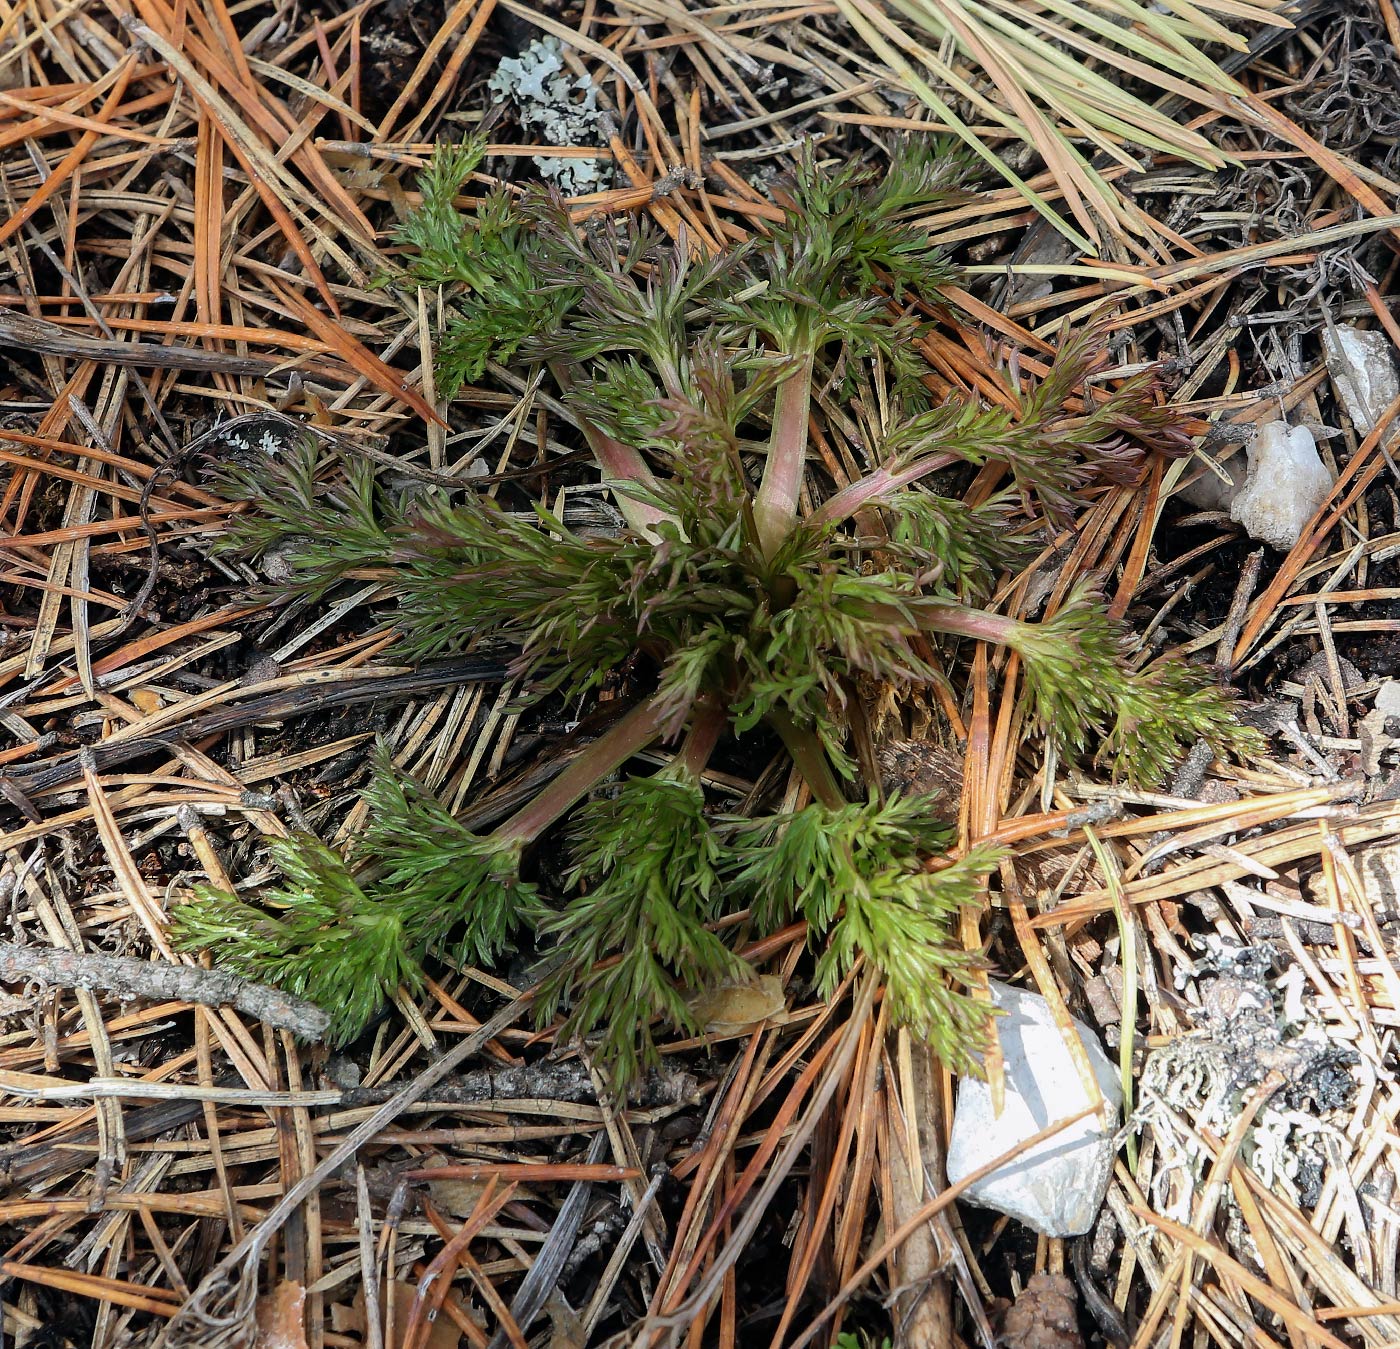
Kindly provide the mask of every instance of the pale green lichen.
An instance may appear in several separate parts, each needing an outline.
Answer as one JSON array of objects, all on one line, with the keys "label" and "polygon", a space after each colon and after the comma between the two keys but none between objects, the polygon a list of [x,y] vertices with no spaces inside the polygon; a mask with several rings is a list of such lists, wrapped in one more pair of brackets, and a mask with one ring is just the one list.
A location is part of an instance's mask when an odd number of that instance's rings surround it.
[{"label": "pale green lichen", "polygon": [[[560,146],[588,147],[606,143],[606,112],[598,106],[598,90],[587,77],[571,77],[564,61],[562,44],[552,36],[533,41],[517,58],[504,58],[487,82],[487,90],[514,103],[524,130],[535,132],[547,143]],[[532,160],[542,177],[570,196],[606,188],[612,172],[603,159],[537,156]]]}]

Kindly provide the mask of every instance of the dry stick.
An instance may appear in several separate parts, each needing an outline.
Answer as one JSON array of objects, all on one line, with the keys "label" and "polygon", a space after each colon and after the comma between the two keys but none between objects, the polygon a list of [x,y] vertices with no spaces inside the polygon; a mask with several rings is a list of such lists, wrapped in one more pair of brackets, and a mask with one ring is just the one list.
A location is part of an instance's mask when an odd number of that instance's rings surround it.
[{"label": "dry stick", "polygon": [[[506,677],[506,663],[494,657],[473,655],[450,661],[421,666],[415,671],[367,678],[358,670],[325,672],[331,677],[320,678],[177,721],[127,739],[101,741],[90,747],[93,766],[100,772],[182,741],[193,741],[250,725],[365,703],[384,696],[402,699],[427,691],[476,682],[497,682]],[[82,770],[79,753],[73,752],[53,761],[7,775],[25,794],[39,794],[80,777]],[[237,691],[229,690],[230,701],[237,697]]]},{"label": "dry stick", "polygon": [[1235,663],[1233,653],[1261,572],[1264,553],[1263,548],[1252,551],[1247,557],[1237,585],[1216,651],[1215,664],[1218,675],[1223,678],[1228,678]]},{"label": "dry stick", "polygon": [[[0,1194],[13,1192],[32,1193],[40,1183],[87,1167],[99,1155],[100,1139],[95,1125],[66,1136],[60,1149],[50,1140],[0,1146]],[[123,1124],[127,1143],[145,1142],[189,1123],[201,1114],[200,1102],[183,1099],[163,1100],[155,1105],[136,1109],[125,1114]],[[12,1083],[6,1083],[6,1094],[19,1094]]]},{"label": "dry stick", "polygon": [[[1191,1230],[1204,1237],[1247,1131],[1260,1110],[1282,1084],[1282,1076],[1275,1070],[1257,1088],[1233,1124],[1223,1147],[1214,1160],[1200,1192],[1200,1199]],[[1179,1344],[1189,1312],[1193,1287],[1194,1256],[1186,1247],[1178,1244],[1145,1314],[1138,1326],[1132,1342],[1133,1349],[1144,1349],[1153,1343],[1159,1325],[1169,1305],[1174,1288],[1178,1290],[1172,1330],[1172,1344]]]},{"label": "dry stick", "polygon": [[[44,181],[25,203],[0,226],[0,244],[11,238],[70,177],[100,138],[100,132],[87,130],[61,162],[48,175]],[[120,105],[137,66],[134,55],[129,53],[116,72],[115,86],[95,120],[105,123],[113,116]]]},{"label": "dry stick", "polygon": [[[565,1264],[573,1250],[591,1192],[591,1181],[584,1179],[575,1182],[560,1208],[549,1233],[511,1301],[509,1309],[511,1320],[525,1333],[543,1310],[549,1295],[556,1287]],[[608,1133],[600,1130],[592,1142],[587,1158],[590,1164],[599,1164],[608,1146]],[[507,1330],[503,1327],[497,1330],[490,1343],[490,1349],[504,1349],[509,1340]]]},{"label": "dry stick", "polygon": [[111,993],[123,1001],[184,1002],[214,1007],[227,1004],[256,1019],[307,1040],[320,1040],[328,1025],[328,1015],[311,1002],[288,995],[275,988],[251,982],[225,972],[145,961],[137,958],[75,953],[55,948],[0,942],[0,983],[37,982],[44,985]]},{"label": "dry stick", "polygon": [[281,363],[281,357],[241,357],[194,347],[92,338],[45,320],[6,309],[0,311],[0,338],[9,346],[41,354],[125,365],[143,365],[156,368],[233,374],[265,377]]},{"label": "dry stick", "polygon": [[531,998],[525,997],[513,1001],[420,1074],[395,1097],[358,1126],[313,1169],[294,1185],[249,1235],[239,1242],[205,1277],[166,1326],[158,1349],[209,1349],[248,1342],[257,1290],[257,1269],[267,1243],[310,1195],[386,1128],[402,1112],[428,1094],[429,1089],[511,1025],[528,1006]]},{"label": "dry stick", "polygon": [[284,1109],[314,1106],[341,1106],[343,1093],[340,1088],[316,1089],[274,1089],[210,1086],[162,1080],[136,1079],[120,1076],[95,1076],[83,1081],[48,1079],[52,1085],[35,1085],[24,1080],[9,1080],[8,1075],[0,1072],[0,1080],[7,1094],[38,1102],[70,1101],[139,1100],[176,1102],[204,1102],[262,1109]]},{"label": "dry stick", "polygon": [[1182,1248],[1209,1261],[1221,1276],[1229,1278],[1291,1327],[1318,1341],[1328,1349],[1349,1349],[1345,1343],[1321,1327],[1313,1316],[1288,1300],[1217,1246],[1193,1230],[1133,1204],[1128,1208],[1135,1216],[1156,1227],[1167,1237]]},{"label": "dry stick", "polygon": [[[279,185],[290,203],[305,195],[305,188],[276,157],[267,152],[257,137],[219,93],[167,39],[132,14],[120,19],[130,38],[145,45],[164,60],[172,74],[182,79],[200,106],[207,110],[218,134],[239,161],[250,182],[332,313],[339,315],[339,305],[320,266],[291,213],[295,209],[308,224],[312,223],[296,204],[289,208],[277,191]],[[332,245],[329,237],[321,236],[329,249]]]}]

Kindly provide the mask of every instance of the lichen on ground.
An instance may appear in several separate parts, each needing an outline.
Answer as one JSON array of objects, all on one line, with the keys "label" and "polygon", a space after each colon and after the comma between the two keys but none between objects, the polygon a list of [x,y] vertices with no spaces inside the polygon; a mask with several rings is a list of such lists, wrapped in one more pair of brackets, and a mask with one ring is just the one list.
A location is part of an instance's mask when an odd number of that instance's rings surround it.
[{"label": "lichen on ground", "polygon": [[[536,132],[551,145],[585,147],[605,143],[607,114],[598,104],[598,88],[586,77],[570,77],[563,58],[563,46],[556,37],[535,40],[516,57],[503,58],[486,83],[491,92],[514,103],[523,129]],[[541,176],[570,196],[608,187],[612,173],[602,159],[537,156],[532,159]]]}]

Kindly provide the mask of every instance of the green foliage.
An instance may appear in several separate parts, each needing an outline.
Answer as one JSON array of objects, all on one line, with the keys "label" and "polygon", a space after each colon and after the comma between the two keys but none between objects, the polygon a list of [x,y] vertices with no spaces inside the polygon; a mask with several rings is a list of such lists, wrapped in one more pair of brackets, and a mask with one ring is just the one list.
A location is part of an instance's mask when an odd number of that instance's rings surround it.
[{"label": "green foliage", "polygon": [[519,646],[515,674],[539,681],[541,689],[563,688],[574,694],[585,692],[635,650],[636,628],[626,622],[629,587],[645,581],[653,550],[640,538],[583,539],[544,511],[537,518],[509,515],[485,498],[472,498],[460,506],[432,505],[397,536],[401,618],[411,650],[423,656],[458,650],[485,636]]},{"label": "green foliage", "polygon": [[415,253],[410,275],[422,285],[441,285],[459,281],[479,290],[490,274],[481,269],[479,255],[482,238],[494,232],[479,214],[476,228],[470,228],[455,204],[465,182],[478,167],[485,152],[486,138],[477,135],[460,144],[439,144],[417,182],[421,203],[405,216],[394,235],[394,242],[410,246]]},{"label": "green foliage", "polygon": [[920,141],[908,146],[884,169],[849,164],[830,171],[818,165],[810,148],[801,158],[790,192],[791,210],[787,220],[771,228],[773,291],[804,307],[835,309],[852,296],[863,300],[878,287],[889,283],[897,293],[909,289],[928,296],[955,278],[940,250],[930,247],[928,232],[912,223],[910,216],[952,206],[965,199],[971,163],[944,144]]},{"label": "green foliage", "polygon": [[[180,912],[179,938],[247,974],[292,988],[335,1010],[337,1037],[353,1036],[396,983],[415,988],[427,956],[489,965],[524,937],[553,944],[538,1007],[573,1034],[595,1036],[602,1061],[627,1078],[654,1057],[653,1022],[695,1030],[690,999],[744,968],[732,943],[803,918],[817,947],[816,980],[829,993],[861,958],[881,973],[893,1018],[925,1035],[950,1064],[972,1066],[984,1010],[966,991],[977,964],[956,939],[959,908],[976,901],[996,855],[984,849],[942,864],[953,834],[919,799],[885,801],[857,774],[849,730],[872,686],[961,688],[953,643],[972,637],[1020,653],[1030,718],[1069,758],[1092,756],[1129,782],[1160,777],[1183,747],[1203,736],[1221,751],[1248,745],[1211,680],[1178,663],[1135,671],[1119,628],[1087,592],[1040,625],[969,607],[998,594],[1046,516],[1068,517],[1090,485],[1130,479],[1150,451],[1177,453],[1186,442],[1145,377],[1095,389],[1105,358],[1096,333],[1067,339],[1045,375],[1003,407],[956,399],[934,406],[908,366],[912,327],[890,324],[889,299],[947,283],[947,262],[911,218],[958,198],[967,166],[935,146],[899,157],[887,175],[802,163],[791,191],[792,217],[719,260],[695,261],[686,246],[608,220],[578,231],[558,200],[491,193],[459,212],[457,195],[482,150],[476,141],[438,155],[420,183],[424,202],[402,225],[409,281],[441,287],[450,311],[442,389],[509,357],[539,363],[637,527],[584,533],[513,490],[394,496],[358,461],[330,476],[314,445],[230,473],[224,490],[257,503],[231,523],[234,544],[291,572],[285,588],[318,597],[347,576],[374,575],[395,598],[403,649],[417,657],[505,647],[522,700],[639,688],[638,703],[489,837],[469,832],[438,801],[380,761],[367,791],[369,821],[348,867],[313,840],[274,849],[286,878],[255,906],[212,893]],[[724,734],[768,757],[780,743],[815,799],[792,817],[714,819],[698,783],[706,746]],[[834,484],[808,462],[809,412],[852,383],[854,369],[878,385],[881,431],[840,451],[867,457],[857,482]],[[572,810],[563,837],[565,884],[557,897],[521,877],[528,849]],[[686,749],[658,776],[613,783],[613,774],[651,740],[686,735]],[[936,481],[1002,464],[1007,486],[973,505],[931,489]],[[749,905],[751,927],[723,922]]]},{"label": "green foliage", "polygon": [[837,1336],[835,1349],[891,1349],[891,1342],[888,1336],[884,1337],[879,1346],[876,1346],[875,1341],[869,1336],[848,1331],[843,1331]]},{"label": "green foliage", "polygon": [[1000,573],[1009,572],[1029,558],[1030,542],[1017,534],[1013,516],[1015,504],[1010,493],[1001,493],[975,506],[915,485],[882,498],[881,504],[891,515],[890,542],[907,551],[914,563],[922,562],[930,578],[929,588],[954,599],[976,600],[990,594]]},{"label": "green foliage", "polygon": [[316,598],[354,569],[382,566],[390,549],[384,514],[394,515],[394,504],[382,500],[375,484],[373,463],[357,459],[345,461],[343,482],[324,486],[317,481],[319,447],[310,435],[287,448],[282,457],[250,462],[234,462],[225,468],[218,484],[226,498],[255,502],[257,507],[233,518],[219,542],[220,549],[265,560],[275,552],[289,573],[288,580],[297,592]]},{"label": "green foliage", "polygon": [[657,446],[669,440],[665,432],[668,419],[664,400],[666,395],[653,371],[636,356],[622,358],[602,357],[594,364],[592,375],[575,387],[573,405],[577,412],[614,439],[637,446]]},{"label": "green foliage", "polygon": [[836,766],[847,774],[852,770],[840,747],[845,737],[844,709],[852,680],[861,674],[898,684],[928,684],[939,678],[939,671],[918,652],[916,640],[921,630],[916,610],[920,592],[917,575],[892,569],[865,574],[855,569],[830,537],[816,531],[797,531],[774,561],[772,572],[788,602],[752,613],[746,630],[725,658],[745,676],[737,687],[729,689],[735,728],[741,734],[779,710],[819,737]]},{"label": "green foliage", "polygon": [[539,920],[545,913],[534,886],[519,879],[520,847],[470,832],[415,782],[397,773],[387,756],[380,754],[365,796],[370,811],[368,823],[357,844],[357,854],[374,864],[377,894],[389,902],[433,915],[432,925],[421,934],[425,949],[446,953],[456,962],[469,961],[489,966],[509,949],[512,933]]},{"label": "green foliage", "polygon": [[490,360],[509,360],[533,334],[556,323],[574,299],[572,286],[542,287],[536,273],[540,260],[536,234],[512,195],[504,187],[478,199],[474,216],[469,219],[456,210],[456,198],[463,182],[479,164],[486,142],[479,138],[457,146],[440,147],[417,183],[423,201],[401,222],[394,239],[416,250],[405,278],[418,285],[455,288],[455,310],[437,347],[439,388],[449,392],[482,376]]},{"label": "green foliage", "polygon": [[1072,410],[1076,389],[1101,371],[1109,361],[1102,333],[1091,326],[1064,339],[1045,377],[1013,396],[1014,407],[985,407],[968,399],[952,398],[938,406],[916,409],[896,423],[887,435],[885,450],[890,460],[904,466],[930,455],[977,465],[994,459],[1006,462],[1021,493],[1059,514],[1074,508],[1079,491],[1094,482],[1130,482],[1140,473],[1147,450],[1179,455],[1191,448],[1173,413],[1155,400],[1156,378],[1150,371],[1136,375],[1107,390],[1086,390],[1083,411]]},{"label": "green foliage", "polygon": [[574,864],[567,886],[574,894],[560,912],[542,925],[542,933],[559,938],[558,963],[541,985],[539,1013],[547,1021],[565,1003],[572,1007],[564,1028],[569,1035],[601,1034],[596,1053],[624,1081],[656,1058],[649,1024],[655,1017],[693,1032],[698,1030],[683,991],[705,988],[747,967],[706,925],[723,916],[727,908],[722,872],[727,857],[724,841],[705,816],[703,793],[695,783],[661,776],[630,781],[579,811],[573,832]]},{"label": "green foliage", "polygon": [[[1017,395],[1018,409],[1006,433],[1010,444],[1001,454],[1012,466],[1020,486],[1054,509],[1068,510],[1076,504],[1076,493],[1093,481],[1132,482],[1141,469],[1144,449],[1174,456],[1189,453],[1192,446],[1176,412],[1156,400],[1157,376],[1152,370],[1127,378],[1109,390],[1091,383],[1111,362],[1105,335],[1093,326],[1066,335],[1046,376]],[[1082,383],[1084,411],[1074,414],[1065,411]]]},{"label": "green foliage", "polygon": [[930,246],[928,234],[910,222],[910,214],[952,205],[965,197],[970,163],[938,142],[920,142],[904,147],[885,171],[848,165],[829,172],[818,166],[811,149],[801,158],[790,193],[791,211],[786,221],[775,225],[752,254],[764,291],[744,300],[722,302],[721,311],[737,325],[755,330],[787,350],[815,349],[832,340],[842,341],[853,355],[894,350],[906,332],[885,317],[886,301],[873,292],[883,286],[931,295],[955,278],[942,250]]},{"label": "green foliage", "polygon": [[271,983],[317,1003],[331,1014],[330,1040],[339,1045],[354,1039],[397,987],[420,988],[423,960],[429,953],[489,965],[507,951],[513,931],[544,916],[534,888],[518,879],[519,847],[470,833],[415,783],[400,776],[383,754],[376,761],[367,796],[371,816],[353,855],[370,866],[357,877],[346,860],[310,835],[270,842],[268,855],[284,876],[281,884],[261,893],[257,906],[207,887],[172,916],[171,935],[179,950],[210,949],[219,964],[256,981]]},{"label": "green foliage", "polygon": [[765,930],[779,927],[800,914],[823,945],[817,966],[818,985],[828,995],[862,955],[882,973],[893,1022],[914,1028],[955,1071],[975,1071],[975,1054],[984,1039],[986,1010],[965,991],[979,964],[955,940],[959,908],[976,901],[986,874],[996,865],[998,851],[983,847],[948,865],[930,871],[927,859],[946,850],[954,835],[949,825],[931,816],[918,798],[829,807],[813,805],[789,817],[748,822],[739,828],[745,859],[736,881],[752,898],[755,919]]},{"label": "green foliage", "polygon": [[282,873],[282,884],[262,893],[259,907],[208,887],[173,912],[169,936],[178,950],[209,950],[219,965],[252,980],[271,983],[319,1005],[330,1014],[329,1039],[338,1044],[354,1038],[398,986],[416,990],[422,982],[420,959],[434,915],[395,897],[374,896],[361,888],[340,856],[311,836],[271,841],[268,854]]},{"label": "green foliage", "polygon": [[1132,670],[1125,661],[1123,630],[1105,614],[1088,589],[1082,588],[1071,595],[1052,619],[1040,624],[1016,623],[1006,638],[1023,656],[1026,683],[1035,720],[1059,742],[1062,751],[1073,758],[1097,743],[1095,758],[1117,776],[1144,782],[1159,780],[1193,742],[1204,739],[1220,750],[1247,750],[1256,747],[1255,733],[1239,724],[1208,674],[1187,665],[1170,663],[1143,671]]},{"label": "green foliage", "polygon": [[479,199],[471,218],[455,210],[457,188],[479,159],[477,144],[441,150],[418,182],[423,202],[402,222],[396,239],[416,249],[403,274],[411,283],[453,288],[453,311],[439,349],[438,388],[445,393],[480,375],[488,362],[522,354],[531,359],[581,364],[609,354],[633,357],[639,364],[613,366],[635,392],[639,371],[648,374],[663,397],[685,397],[697,321],[715,325],[727,349],[744,349],[760,338],[787,349],[842,342],[852,355],[900,347],[875,286],[931,291],[954,277],[943,254],[908,217],[962,199],[970,170],[968,160],[935,142],[907,146],[888,172],[857,168],[823,172],[809,151],[792,183],[792,221],[719,258],[697,262],[648,223],[624,231],[607,218],[576,231],[560,201],[537,192],[520,202],[500,190]]},{"label": "green foliage", "polygon": [[[624,233],[611,219],[598,222],[581,233],[574,230],[561,208],[535,202],[530,210],[535,225],[536,279],[554,293],[571,295],[575,301],[554,330],[541,329],[529,350],[534,358],[587,362],[608,354],[633,355],[649,364],[661,392],[673,398],[687,392],[691,342],[690,326],[698,310],[719,300],[745,280],[745,248],[697,264],[648,221]],[[646,271],[645,281],[638,278],[639,268]]]}]

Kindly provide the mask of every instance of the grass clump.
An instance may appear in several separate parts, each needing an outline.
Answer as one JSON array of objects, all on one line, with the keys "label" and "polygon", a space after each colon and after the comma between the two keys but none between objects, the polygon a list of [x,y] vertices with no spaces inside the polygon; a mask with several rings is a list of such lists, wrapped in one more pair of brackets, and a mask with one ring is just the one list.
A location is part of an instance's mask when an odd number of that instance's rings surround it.
[{"label": "grass clump", "polygon": [[[953,835],[925,798],[887,798],[858,771],[851,725],[872,686],[953,684],[970,639],[1017,651],[1035,724],[1066,758],[1092,756],[1130,782],[1158,777],[1186,745],[1204,737],[1222,751],[1246,743],[1210,678],[1181,664],[1135,669],[1120,631],[1089,592],[1079,592],[1041,625],[994,611],[987,602],[1025,552],[1020,524],[1040,512],[1064,515],[1087,485],[1130,480],[1151,451],[1178,453],[1187,443],[1142,376],[1065,405],[1103,361],[1091,334],[1072,340],[1012,412],[957,400],[933,406],[914,362],[919,322],[890,312],[906,291],[931,299],[955,274],[910,217],[966,193],[966,163],[943,152],[906,150],[888,174],[800,167],[788,221],[721,258],[700,260],[641,225],[575,229],[555,199],[488,194],[469,217],[452,203],[481,146],[443,151],[423,180],[423,203],[401,232],[411,252],[402,281],[442,287],[449,310],[439,387],[479,376],[495,360],[532,363],[552,382],[628,522],[615,534],[582,533],[538,506],[510,512],[478,493],[408,499],[383,491],[364,465],[348,464],[338,487],[321,488],[315,448],[241,471],[231,489],[260,503],[235,523],[235,544],[253,553],[276,549],[299,592],[318,595],[347,575],[380,577],[396,598],[405,648],[424,658],[487,642],[507,649],[524,698],[583,697],[624,670],[645,688],[622,715],[489,836],[476,834],[382,760],[369,787],[370,825],[347,867],[313,842],[278,846],[287,882],[266,901],[296,926],[278,950],[230,896],[207,895],[177,914],[178,939],[250,974],[341,1003],[336,1034],[352,1036],[395,980],[413,987],[425,955],[493,963],[525,932],[550,949],[537,1006],[543,1020],[564,1013],[569,1033],[598,1036],[601,1058],[625,1078],[653,1059],[655,1020],[696,1032],[693,994],[745,971],[735,943],[802,918],[819,952],[815,978],[829,992],[862,959],[881,971],[892,1011],[959,1069],[972,1065],[984,1019],[968,992],[978,962],[955,938],[960,908],[976,901],[997,854],[985,848],[943,863]],[[789,758],[810,804],[770,818],[725,818],[707,804],[702,775],[720,745],[758,735]],[[809,463],[811,415],[817,396],[838,397],[875,368],[888,414],[864,472],[837,489]],[[549,896],[521,876],[528,850],[567,816],[563,892]],[[940,469],[1004,465],[1005,489],[973,506],[928,486]],[[388,914],[399,919],[374,960],[336,947],[335,934]],[[626,761],[655,743],[677,747],[662,773],[614,780]]]}]

